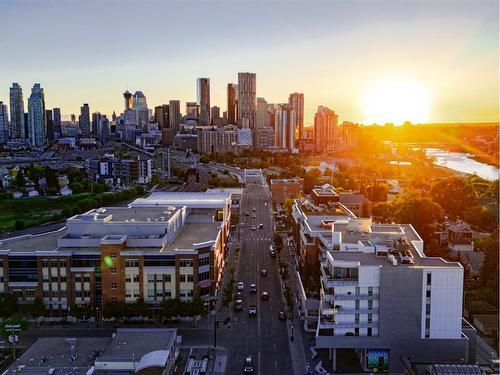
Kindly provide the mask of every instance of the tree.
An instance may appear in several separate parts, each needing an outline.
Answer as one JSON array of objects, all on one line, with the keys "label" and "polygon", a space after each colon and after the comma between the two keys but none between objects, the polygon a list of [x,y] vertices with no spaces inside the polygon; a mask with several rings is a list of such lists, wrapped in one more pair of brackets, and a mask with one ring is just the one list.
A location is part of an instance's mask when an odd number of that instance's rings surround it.
[{"label": "tree", "polygon": [[103,308],[103,313],[104,317],[109,318],[113,317],[116,318],[120,318],[124,316],[125,314],[125,303],[121,301],[113,301],[111,302],[106,302]]},{"label": "tree", "polygon": [[462,214],[467,208],[476,204],[476,199],[473,191],[470,185],[467,184],[463,178],[454,176],[445,179],[439,180],[431,187],[431,198],[442,207],[447,214],[455,217],[464,215]]},{"label": "tree", "polygon": [[395,221],[399,223],[407,223],[412,225],[422,238],[425,241],[430,241],[433,235],[437,223],[442,221],[444,217],[444,212],[440,205],[425,197],[423,198],[415,196],[411,194],[404,194],[396,199],[393,204]]},{"label": "tree", "polygon": [[493,212],[488,208],[482,205],[474,205],[465,210],[463,214],[463,217],[466,222],[472,225],[482,229],[488,231],[495,229],[497,225],[497,220]]},{"label": "tree", "polygon": [[286,198],[284,203],[283,206],[285,213],[288,217],[290,217],[292,213],[292,209],[294,204],[294,199],[290,198]]},{"label": "tree", "polygon": [[15,230],[20,230],[24,229],[26,224],[24,220],[16,220],[15,223]]},{"label": "tree", "polygon": [[15,184],[17,188],[21,188],[25,187],[26,183],[26,180],[22,171],[19,171],[16,176],[15,179]]},{"label": "tree", "polygon": [[316,169],[312,169],[305,174],[304,179],[304,192],[306,193],[310,193],[314,187],[318,185],[319,183],[319,177],[321,176],[321,172],[320,170],[315,168]]},{"label": "tree", "polygon": [[380,203],[375,203],[372,208],[372,215],[375,221],[383,223],[390,223],[394,221],[394,213],[392,204],[387,202],[378,202]]},{"label": "tree", "polygon": [[4,319],[12,315],[16,312],[18,311],[18,307],[17,298],[15,295],[11,294],[6,294],[2,296],[0,296],[0,318]]},{"label": "tree", "polygon": [[181,303],[180,299],[176,298],[177,299],[166,299],[161,302],[162,314],[161,312],[162,317],[169,320],[180,315],[181,311]]}]

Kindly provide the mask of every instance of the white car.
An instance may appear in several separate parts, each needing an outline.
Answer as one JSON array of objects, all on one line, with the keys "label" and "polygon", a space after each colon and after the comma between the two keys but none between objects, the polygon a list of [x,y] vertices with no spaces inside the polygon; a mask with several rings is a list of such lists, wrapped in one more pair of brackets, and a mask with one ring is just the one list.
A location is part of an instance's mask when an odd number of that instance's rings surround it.
[{"label": "white car", "polygon": [[240,281],[241,282],[238,282],[237,286],[237,290],[239,291],[243,291],[244,289],[244,283]]}]

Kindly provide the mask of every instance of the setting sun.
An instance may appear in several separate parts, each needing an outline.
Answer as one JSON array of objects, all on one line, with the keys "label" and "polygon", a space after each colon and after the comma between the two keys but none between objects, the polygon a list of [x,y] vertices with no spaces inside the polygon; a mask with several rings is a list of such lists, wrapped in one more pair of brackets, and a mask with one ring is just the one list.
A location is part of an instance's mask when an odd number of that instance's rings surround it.
[{"label": "setting sun", "polygon": [[426,88],[419,84],[411,81],[384,81],[376,84],[368,88],[364,94],[363,101],[364,123],[367,124],[379,123],[377,124],[392,123],[399,125],[406,121],[410,121],[414,123],[422,123],[429,120],[430,102],[430,95]]}]

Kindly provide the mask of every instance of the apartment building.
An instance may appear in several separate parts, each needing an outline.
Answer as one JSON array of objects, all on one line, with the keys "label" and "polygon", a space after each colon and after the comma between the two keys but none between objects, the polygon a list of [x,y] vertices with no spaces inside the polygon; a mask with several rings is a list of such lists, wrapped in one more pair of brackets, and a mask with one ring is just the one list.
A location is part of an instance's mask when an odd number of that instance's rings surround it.
[{"label": "apartment building", "polygon": [[109,185],[132,184],[146,184],[152,181],[152,160],[139,158],[135,159],[116,159],[113,154],[109,154],[97,159],[86,159],[86,169],[87,175],[95,181],[102,181]]},{"label": "apartment building", "polygon": [[316,347],[328,350],[334,368],[336,368],[338,349],[349,349],[355,352],[364,371],[402,373],[401,356],[411,356],[413,360],[458,361],[475,361],[472,348],[475,343],[475,330],[462,327],[463,267],[458,263],[425,256],[423,241],[410,224],[376,224],[369,218],[358,218],[338,201],[334,191],[323,187],[313,190],[311,197],[295,200],[293,215],[300,269],[315,270],[320,283],[311,283],[298,272],[301,313],[305,329],[316,333]]},{"label": "apartment building", "polygon": [[212,301],[218,288],[224,264],[224,254],[230,229],[231,193],[173,193],[157,192],[146,198],[137,199],[126,207],[104,207],[68,218],[66,227],[57,231],[39,235],[28,235],[0,241],[0,293],[11,293],[16,295],[20,303],[33,301],[37,297],[42,298],[52,315],[65,315],[73,307],[87,307],[94,311],[108,302],[116,301],[133,302],[140,298],[151,304],[159,304],[163,299],[176,298],[187,300],[198,297],[206,301]]},{"label": "apartment building", "polygon": [[303,179],[298,177],[287,179],[271,179],[270,184],[270,189],[273,203],[278,203],[283,204],[287,198],[295,198],[303,195]]}]

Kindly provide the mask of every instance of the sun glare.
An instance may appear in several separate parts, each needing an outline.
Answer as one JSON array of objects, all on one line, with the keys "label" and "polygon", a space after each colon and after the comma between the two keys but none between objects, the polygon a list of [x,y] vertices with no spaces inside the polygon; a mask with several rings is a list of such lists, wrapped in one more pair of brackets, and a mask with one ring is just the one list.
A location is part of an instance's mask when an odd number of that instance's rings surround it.
[{"label": "sun glare", "polygon": [[417,83],[409,81],[385,81],[374,85],[368,88],[365,92],[363,99],[364,124],[376,124],[392,123],[396,125],[402,124],[406,121],[410,121],[413,123],[423,123],[428,121],[431,101],[429,92],[426,88]]}]

